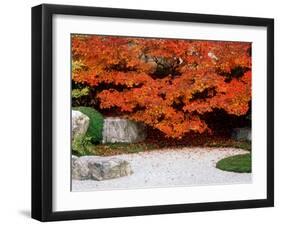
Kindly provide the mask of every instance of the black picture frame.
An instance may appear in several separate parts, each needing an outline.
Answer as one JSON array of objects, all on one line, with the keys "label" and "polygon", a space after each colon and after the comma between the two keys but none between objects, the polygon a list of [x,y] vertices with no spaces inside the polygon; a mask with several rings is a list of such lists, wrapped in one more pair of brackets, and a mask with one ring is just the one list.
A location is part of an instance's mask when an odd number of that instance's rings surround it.
[{"label": "black picture frame", "polygon": [[[140,215],[161,214],[202,211],[221,210],[251,208],[274,206],[274,19],[230,16],[195,14],[171,12],[151,11],[124,9],[58,5],[43,4],[32,8],[32,218],[43,221],[71,220],[75,219],[98,218],[130,216]],[[54,14],[91,16],[117,18],[126,18],[169,21],[174,21],[231,25],[242,25],[263,27],[267,27],[267,151],[267,198],[265,199],[217,202],[186,204],[175,204],[156,206],[149,206],[122,208],[99,209],[89,210],[78,210],[58,212],[53,212],[52,207],[53,198],[52,191],[52,116],[53,105],[52,100],[53,97],[52,90],[52,20]]]}]

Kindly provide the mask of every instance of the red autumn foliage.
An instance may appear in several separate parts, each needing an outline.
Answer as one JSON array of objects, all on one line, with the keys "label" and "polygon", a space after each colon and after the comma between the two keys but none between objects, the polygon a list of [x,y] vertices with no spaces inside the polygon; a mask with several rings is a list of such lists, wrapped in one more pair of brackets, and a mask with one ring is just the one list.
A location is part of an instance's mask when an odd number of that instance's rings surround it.
[{"label": "red autumn foliage", "polygon": [[202,133],[209,128],[201,116],[205,113],[211,112],[215,109],[224,109],[227,113],[239,116],[244,115],[248,112],[249,101],[251,101],[251,43],[240,42],[206,41],[140,38],[84,35],[73,35],[72,40],[72,54],[74,62],[80,62],[82,66],[77,69],[73,70],[72,79],[77,83],[83,83],[97,90],[96,97],[99,102],[99,108],[103,109],[118,108],[127,117],[133,120],[143,122],[160,130],[169,137],[178,138],[191,131]]}]

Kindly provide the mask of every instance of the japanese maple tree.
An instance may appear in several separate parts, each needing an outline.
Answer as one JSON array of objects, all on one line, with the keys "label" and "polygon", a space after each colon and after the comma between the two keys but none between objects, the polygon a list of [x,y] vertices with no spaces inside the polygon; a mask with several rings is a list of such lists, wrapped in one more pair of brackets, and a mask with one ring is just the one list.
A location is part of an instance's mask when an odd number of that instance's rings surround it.
[{"label": "japanese maple tree", "polygon": [[201,133],[208,130],[208,126],[201,116],[216,109],[223,109],[229,114],[233,114],[239,116],[244,115],[248,112],[251,99],[251,43],[241,42],[209,41],[140,38],[85,35],[72,35],[72,78],[75,83],[84,84],[96,91],[94,97],[98,102],[99,109],[106,109],[117,108],[126,117],[133,120],[142,122],[160,130],[169,137],[180,139],[186,133],[193,131]]}]

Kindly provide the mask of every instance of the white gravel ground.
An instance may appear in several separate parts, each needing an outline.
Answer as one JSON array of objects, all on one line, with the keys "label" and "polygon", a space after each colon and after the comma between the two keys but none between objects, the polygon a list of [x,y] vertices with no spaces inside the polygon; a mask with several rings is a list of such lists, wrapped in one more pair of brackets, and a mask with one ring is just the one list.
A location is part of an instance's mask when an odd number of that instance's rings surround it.
[{"label": "white gravel ground", "polygon": [[72,191],[112,190],[113,189],[130,189],[156,187],[183,186],[188,186],[218,184],[251,183],[251,173],[236,173],[223,171],[215,168],[216,162],[221,159],[232,155],[248,153],[247,151],[241,149],[229,148],[183,148],[181,149],[169,149],[157,150],[149,152],[144,152],[133,154],[127,154],[115,156],[115,157],[126,160],[130,163],[134,173],[129,176],[105,181],[83,180],[85,181],[72,180]]}]

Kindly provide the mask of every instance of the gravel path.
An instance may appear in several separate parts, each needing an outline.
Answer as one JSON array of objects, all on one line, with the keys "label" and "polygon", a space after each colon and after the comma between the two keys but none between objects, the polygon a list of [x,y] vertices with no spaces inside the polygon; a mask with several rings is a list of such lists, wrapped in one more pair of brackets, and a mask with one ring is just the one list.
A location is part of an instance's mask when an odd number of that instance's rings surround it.
[{"label": "gravel path", "polygon": [[215,168],[216,162],[221,159],[232,155],[248,153],[247,151],[241,149],[229,148],[184,148],[180,149],[165,149],[148,152],[142,152],[134,154],[128,154],[113,156],[118,158],[126,160],[130,163],[134,173],[130,176],[103,181],[86,180],[82,181],[74,180],[72,182],[72,191],[110,190],[115,189],[130,189],[156,187],[183,186],[205,185],[216,184],[251,183],[251,173],[236,173],[223,171]]}]

